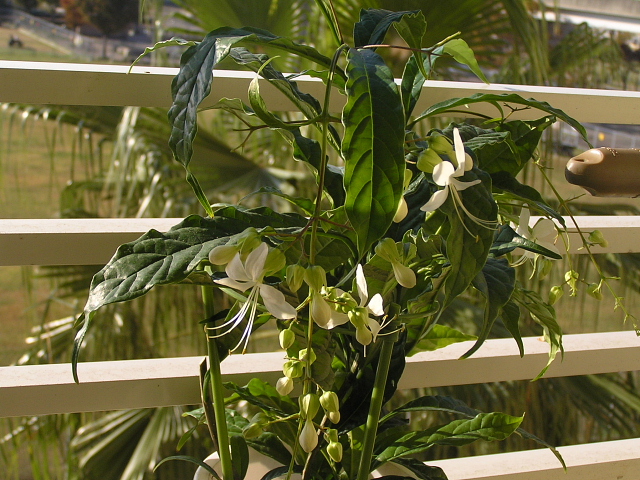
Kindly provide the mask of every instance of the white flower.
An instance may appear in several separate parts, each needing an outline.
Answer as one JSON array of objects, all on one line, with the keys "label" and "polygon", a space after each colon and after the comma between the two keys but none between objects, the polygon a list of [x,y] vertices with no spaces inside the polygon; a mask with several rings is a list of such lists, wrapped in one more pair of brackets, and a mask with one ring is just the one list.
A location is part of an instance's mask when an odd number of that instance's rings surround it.
[{"label": "white flower", "polygon": [[402,259],[399,253],[395,243],[392,239],[387,237],[382,240],[375,248],[375,253],[391,264],[397,282],[402,286],[408,288],[413,288],[417,283],[415,272],[402,263]]},{"label": "white flower", "polygon": [[216,280],[216,283],[244,292],[251,289],[247,299],[235,316],[215,329],[226,329],[216,336],[221,336],[227,333],[240,324],[248,313],[249,314],[247,326],[240,340],[234,350],[244,341],[245,349],[251,332],[256,313],[258,301],[261,296],[265,308],[275,317],[282,320],[295,318],[297,314],[296,309],[286,302],[283,293],[273,287],[263,283],[263,278],[267,273],[265,266],[269,252],[267,244],[263,242],[250,253],[244,262],[241,260],[240,253],[236,254],[226,267],[227,278]]},{"label": "white flower", "polygon": [[307,453],[309,453],[315,449],[318,443],[318,436],[315,428],[310,418],[306,418],[305,424],[299,437],[299,442],[303,450]]},{"label": "white flower", "polygon": [[464,146],[458,129],[454,127],[454,140],[455,154],[457,166],[455,169],[451,162],[443,161],[435,166],[433,172],[433,180],[438,185],[444,187],[444,189],[436,192],[426,204],[420,209],[424,211],[433,211],[440,207],[446,200],[451,191],[455,202],[456,198],[462,204],[457,193],[479,183],[479,179],[468,182],[464,182],[457,179],[473,168],[473,161],[469,155],[464,151]]},{"label": "white flower", "polygon": [[[540,218],[533,227],[529,228],[530,210],[524,205],[520,214],[518,226],[516,230],[517,234],[555,253],[560,253],[555,244],[557,233],[555,225],[550,219],[544,218]],[[534,258],[536,254],[525,249],[523,257],[530,258]]]},{"label": "white flower", "polygon": [[356,338],[358,342],[365,346],[374,341],[378,333],[383,327],[374,319],[369,316],[370,313],[376,316],[384,316],[383,299],[379,293],[374,295],[370,300],[368,297],[368,288],[362,266],[359,264],[356,269],[356,285],[360,299],[359,305],[349,317],[356,330]]}]

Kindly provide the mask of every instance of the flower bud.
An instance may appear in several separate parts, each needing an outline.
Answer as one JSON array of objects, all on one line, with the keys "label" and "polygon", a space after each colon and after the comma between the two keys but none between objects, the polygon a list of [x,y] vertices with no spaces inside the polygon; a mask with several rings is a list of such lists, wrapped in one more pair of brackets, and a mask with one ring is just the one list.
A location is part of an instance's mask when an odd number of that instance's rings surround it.
[{"label": "flower bud", "polygon": [[327,441],[327,443],[337,442],[339,441],[338,432],[336,429],[327,429],[325,432],[325,438]]},{"label": "flower bud", "polygon": [[295,334],[291,329],[287,328],[279,332],[279,343],[282,349],[287,349],[292,346],[296,338]]},{"label": "flower bud", "polygon": [[325,391],[320,397],[320,403],[323,408],[326,412],[334,412],[339,411],[339,402],[338,397],[336,393],[332,391]]},{"label": "flower bud", "polygon": [[310,365],[314,363],[316,359],[316,355],[312,348],[307,349],[308,348],[302,349],[301,349],[298,356],[301,362],[307,360]]},{"label": "flower bud", "polygon": [[606,247],[608,246],[608,242],[604,237],[601,231],[599,230],[593,230],[588,237],[588,240],[590,243],[599,245],[602,247]]},{"label": "flower bud", "polygon": [[313,423],[308,417],[305,424],[299,437],[299,442],[303,450],[307,453],[312,452],[316,447],[318,443],[318,438],[315,427],[314,428]]},{"label": "flower bud", "polygon": [[239,249],[237,245],[232,245],[226,244],[224,245],[219,245],[215,247],[210,251],[209,256],[209,261],[214,265],[225,265],[229,263],[238,252]]},{"label": "flower bud", "polygon": [[259,246],[262,241],[260,236],[255,228],[249,227],[235,237],[240,249],[243,254],[250,252],[254,250]]},{"label": "flower bud", "polygon": [[305,281],[313,291],[317,292],[321,291],[322,287],[326,285],[326,273],[324,269],[320,266],[315,265],[307,268],[305,272]]},{"label": "flower bud", "polygon": [[340,421],[340,412],[338,411],[334,411],[336,412],[330,412],[328,413],[328,417],[333,424],[338,424]]},{"label": "flower bud", "polygon": [[539,271],[539,277],[542,278],[546,277],[551,271],[553,267],[553,261],[543,257],[539,257],[540,264]]},{"label": "flower bud", "polygon": [[277,391],[280,395],[285,396],[289,395],[292,391],[294,387],[294,383],[292,378],[286,376],[280,378],[277,382],[275,387]]},{"label": "flower bud", "polygon": [[265,274],[270,274],[278,272],[284,268],[286,264],[286,259],[284,253],[280,249],[276,248],[270,248],[265,262],[264,267]]},{"label": "flower bud", "polygon": [[342,460],[343,452],[343,447],[341,443],[337,442],[330,442],[326,448],[327,453],[331,459],[335,462],[339,462]]},{"label": "flower bud", "polygon": [[587,289],[587,293],[591,296],[597,300],[602,300],[603,297],[601,291],[601,285],[599,284],[593,283],[588,285]]},{"label": "flower bud", "polygon": [[560,299],[563,296],[564,292],[563,288],[560,286],[555,285],[551,289],[549,295],[548,303],[551,305],[555,304],[559,298]]},{"label": "flower bud", "polygon": [[285,362],[283,366],[283,372],[285,376],[292,379],[301,377],[303,374],[304,364],[299,360],[293,359]]},{"label": "flower bud", "polygon": [[434,150],[437,154],[447,154],[453,150],[453,146],[446,136],[442,135],[434,135],[429,138],[428,143],[430,148]]},{"label": "flower bud", "polygon": [[313,419],[317,413],[320,407],[320,403],[317,394],[313,393],[309,393],[299,398],[300,408],[302,417],[305,418]]},{"label": "flower bud", "polygon": [[364,326],[356,327],[356,340],[361,344],[366,346],[370,344],[373,340],[373,336],[370,330]]},{"label": "flower bud", "polygon": [[422,171],[428,173],[433,173],[435,166],[439,164],[443,161],[441,157],[431,148],[429,148],[420,153],[417,162],[417,168]]},{"label": "flower bud", "polygon": [[393,223],[398,223],[402,221],[407,216],[408,212],[408,206],[404,196],[403,196],[398,206],[398,208],[393,219]]},{"label": "flower bud", "polygon": [[300,288],[304,280],[305,270],[303,266],[297,264],[287,266],[286,273],[286,277],[287,283],[289,287],[292,292],[297,292]]},{"label": "flower bud", "polygon": [[258,437],[263,433],[263,429],[259,424],[253,423],[252,423],[243,428],[242,433],[245,439],[254,439]]}]

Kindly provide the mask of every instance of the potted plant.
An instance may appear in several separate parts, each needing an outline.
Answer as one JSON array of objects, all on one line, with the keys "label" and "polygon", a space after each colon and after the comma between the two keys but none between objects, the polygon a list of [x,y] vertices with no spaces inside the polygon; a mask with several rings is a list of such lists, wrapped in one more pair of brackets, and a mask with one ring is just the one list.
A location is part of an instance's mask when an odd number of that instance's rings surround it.
[{"label": "potted plant", "polygon": [[[102,306],[139,297],[158,285],[181,283],[201,286],[206,318],[202,319],[208,347],[208,369],[202,380],[203,408],[191,414],[211,428],[220,461],[217,472],[206,466],[212,476],[226,480],[248,478],[249,448],[277,462],[262,478],[344,479],[365,480],[374,471],[388,480],[401,478],[444,479],[446,474],[409,457],[437,445],[463,445],[476,440],[500,440],[516,432],[547,445],[519,428],[523,417],[477,411],[453,398],[433,396],[418,397],[399,407],[384,409],[394,393],[408,354],[475,337],[438,322],[460,295],[484,297],[484,317],[470,356],[485,341],[498,318],[521,346],[518,320],[526,311],[540,326],[550,346],[549,362],[562,350],[561,333],[551,304],[560,290],[548,302],[516,281],[516,268],[533,258],[537,271],[546,271],[551,259],[561,258],[554,244],[564,220],[534,188],[520,183],[515,177],[533,158],[543,131],[559,119],[573,126],[587,140],[581,124],[548,104],[514,94],[479,94],[440,102],[421,112],[413,112],[425,82],[443,59],[455,60],[486,81],[470,49],[456,34],[426,49],[420,42],[427,26],[421,11],[362,10],[350,46],[344,41],[330,0],[316,0],[338,45],[330,57],[312,47],[253,28],[216,28],[200,42],[172,40],[154,46],[189,44],[172,87],[174,101],[168,116],[173,130],[169,142],[207,216],[191,215],[164,234],[154,230],[119,248],[112,259],[94,278],[76,339],[73,357],[74,375],[80,348],[95,312]],[[266,188],[256,193],[278,196],[288,205],[281,211],[232,205],[211,205],[190,168],[199,105],[212,89],[212,69],[226,57],[257,73],[248,90],[248,105],[237,99],[224,99],[214,106],[243,120],[249,134],[266,128],[289,142],[293,158],[309,167],[316,181],[313,194],[305,198]],[[256,378],[244,386],[221,382],[220,364],[229,353],[243,350],[253,332],[275,317],[283,353],[283,375],[274,386]],[[310,74],[322,79],[327,88],[322,102],[299,89],[294,76],[281,74],[268,55],[249,52],[247,46],[279,50],[316,65]],[[442,129],[424,130],[424,121],[465,108],[471,113],[480,102],[496,107],[496,119],[480,113],[474,123],[453,123]],[[299,109],[300,116],[291,120],[269,110],[260,93],[259,76],[281,92]],[[413,411],[449,412],[455,420],[417,432],[402,417]],[[399,84],[378,51],[400,48],[409,54]],[[519,108],[538,109],[542,117],[536,120],[511,120],[510,113]],[[333,95],[347,97],[341,117],[328,108]],[[405,45],[383,45],[386,32],[393,27]],[[230,408],[243,399],[255,412],[248,418]],[[384,474],[380,468],[389,462],[409,473]],[[546,217],[529,228],[530,211]],[[578,274],[569,272],[566,282],[574,289]],[[231,301],[230,308],[220,308],[220,294]]]}]

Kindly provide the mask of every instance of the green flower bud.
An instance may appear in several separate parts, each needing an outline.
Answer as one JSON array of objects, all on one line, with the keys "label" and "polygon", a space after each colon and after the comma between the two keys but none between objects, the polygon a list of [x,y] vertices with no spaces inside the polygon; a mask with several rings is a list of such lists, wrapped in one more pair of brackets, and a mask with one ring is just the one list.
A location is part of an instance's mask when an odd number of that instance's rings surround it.
[{"label": "green flower bud", "polygon": [[229,263],[237,253],[238,253],[239,249],[237,245],[231,245],[228,244],[224,245],[219,245],[215,247],[210,251],[209,256],[209,261],[214,265],[225,265]]},{"label": "green flower bud", "polygon": [[286,271],[286,279],[289,287],[291,291],[296,292],[300,289],[304,280],[305,270],[301,265],[297,264],[287,266]]},{"label": "green flower bud", "polygon": [[308,267],[305,272],[305,281],[313,291],[318,292],[326,285],[326,274],[325,270],[321,267],[316,265]]},{"label": "green flower bud", "polygon": [[430,148],[434,150],[437,154],[447,154],[453,150],[453,146],[447,137],[443,135],[434,135],[429,138],[428,143]]},{"label": "green flower bud", "polygon": [[326,448],[327,453],[331,459],[335,462],[339,462],[342,460],[343,452],[343,447],[341,443],[337,442],[330,442]]},{"label": "green flower bud", "polygon": [[304,364],[299,360],[293,359],[285,362],[283,366],[283,372],[285,376],[292,379],[294,378],[298,378],[302,376],[304,371]]},{"label": "green flower bud", "polygon": [[316,355],[312,348],[309,349],[305,348],[306,349],[301,349],[298,356],[301,362],[302,361],[307,361],[308,359],[309,364],[313,364],[314,363],[316,359]]},{"label": "green flower bud", "polygon": [[361,344],[365,346],[370,344],[373,340],[373,336],[370,330],[367,327],[364,326],[360,327],[356,327],[356,340]]},{"label": "green flower bud", "polygon": [[601,285],[599,284],[593,283],[588,285],[587,289],[587,293],[591,296],[597,300],[602,300],[603,296],[601,292]]},{"label": "green flower bud", "polygon": [[402,197],[395,215],[394,216],[393,221],[394,223],[398,223],[402,221],[407,216],[408,212],[408,206],[406,201],[404,197]]},{"label": "green flower bud", "polygon": [[328,413],[328,417],[333,424],[338,424],[340,421],[340,412],[338,411],[334,411],[336,412],[330,412]]},{"label": "green flower bud", "polygon": [[588,237],[588,241],[593,244],[596,244],[606,248],[608,246],[608,242],[604,237],[601,231],[599,230],[593,230]]},{"label": "green flower bud", "polygon": [[440,157],[432,148],[428,148],[422,152],[419,156],[416,164],[418,169],[424,172],[429,173],[433,173],[435,166],[439,164],[443,161]]},{"label": "green flower bud", "polygon": [[336,393],[332,391],[325,391],[320,397],[320,403],[323,408],[326,412],[334,412],[339,411],[339,402],[338,397]]},{"label": "green flower bud", "polygon": [[570,270],[565,273],[565,280],[569,286],[571,290],[570,296],[576,296],[577,290],[577,282],[579,278],[579,273],[573,270]]},{"label": "green flower bud", "polygon": [[299,442],[303,450],[307,453],[312,452],[316,447],[318,443],[318,436],[315,428],[312,421],[308,418],[305,422],[305,424],[299,437]]},{"label": "green flower bud", "polygon": [[299,398],[300,407],[300,411],[303,418],[313,419],[317,413],[320,407],[319,399],[317,394],[313,393],[309,393]]},{"label": "green flower bud", "polygon": [[564,291],[562,287],[556,285],[551,288],[549,295],[548,303],[551,305],[555,304],[563,295]]},{"label": "green flower bud", "polygon": [[283,396],[287,396],[292,391],[294,387],[294,383],[292,378],[286,376],[279,378],[276,384],[276,389],[279,394]]},{"label": "green flower bud", "polygon": [[242,429],[242,434],[245,439],[254,439],[260,436],[264,432],[263,428],[260,424],[256,423],[251,423]]},{"label": "green flower bud", "polygon": [[327,443],[337,442],[339,441],[338,432],[336,429],[327,429],[325,432],[325,437],[327,441]]},{"label": "green flower bud", "polygon": [[296,338],[295,334],[291,329],[287,328],[279,332],[279,343],[282,349],[287,349],[292,346]]},{"label": "green flower bud", "polygon": [[280,271],[284,268],[286,264],[286,260],[285,256],[283,252],[277,248],[270,248],[264,265],[264,270],[266,275],[272,274]]}]

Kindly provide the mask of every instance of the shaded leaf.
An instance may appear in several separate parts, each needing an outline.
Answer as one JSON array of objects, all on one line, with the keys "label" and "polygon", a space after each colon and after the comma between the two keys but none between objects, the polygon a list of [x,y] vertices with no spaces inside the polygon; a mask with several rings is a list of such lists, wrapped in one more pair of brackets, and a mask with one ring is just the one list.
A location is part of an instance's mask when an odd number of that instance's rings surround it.
[{"label": "shaded leaf", "polygon": [[452,344],[476,339],[477,337],[473,335],[469,335],[450,327],[444,325],[436,324],[429,331],[413,348],[413,354],[416,351],[433,351],[447,346]]},{"label": "shaded leaf", "polygon": [[362,47],[368,45],[377,45],[382,43],[387,32],[393,23],[398,21],[408,14],[415,14],[419,11],[405,12],[393,12],[388,10],[378,9],[360,10],[360,20],[354,26],[354,43],[356,48]]},{"label": "shaded leaf", "polygon": [[358,238],[358,250],[362,256],[370,246],[381,237],[391,224],[402,195],[405,165],[404,158],[404,115],[400,97],[391,72],[376,53],[368,50],[358,51],[352,49],[348,52],[347,81],[348,100],[343,112],[343,122],[345,129],[342,150],[345,163],[345,174],[344,181],[346,192],[345,209]]},{"label": "shaded leaf", "polygon": [[555,259],[562,259],[561,255],[537,244],[519,235],[508,225],[501,225],[496,233],[493,244],[490,251],[492,255],[498,257],[506,254],[518,248],[520,248]]},{"label": "shaded leaf", "polygon": [[518,345],[520,356],[524,357],[524,346],[519,327],[520,309],[516,303],[512,301],[508,301],[502,308],[502,321]]}]

